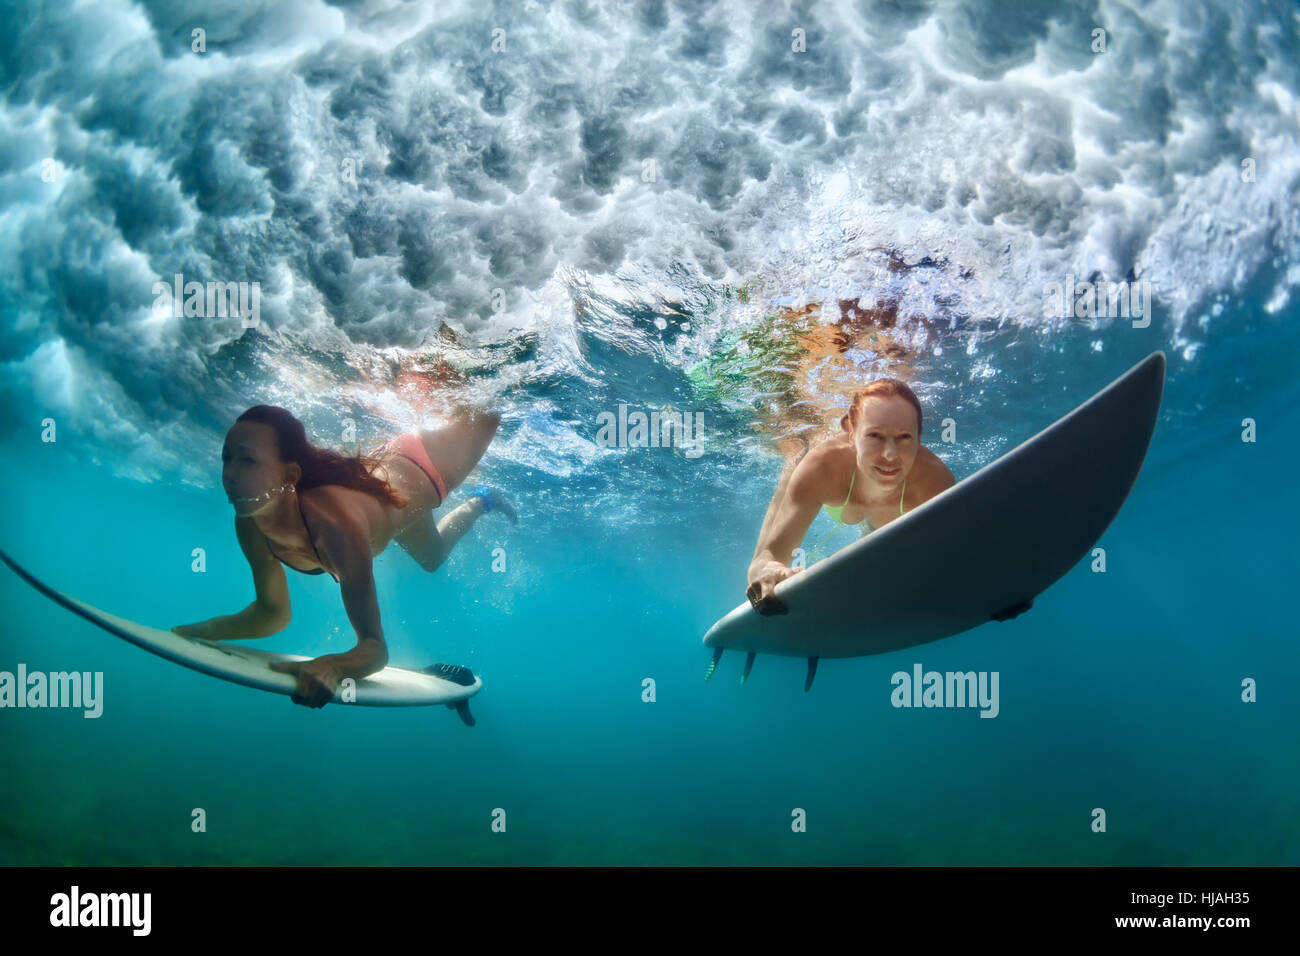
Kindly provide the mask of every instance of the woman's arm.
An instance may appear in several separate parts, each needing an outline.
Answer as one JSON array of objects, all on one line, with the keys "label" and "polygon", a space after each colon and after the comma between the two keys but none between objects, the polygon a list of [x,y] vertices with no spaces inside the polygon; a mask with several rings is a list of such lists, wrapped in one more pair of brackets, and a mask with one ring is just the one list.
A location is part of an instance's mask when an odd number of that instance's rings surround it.
[{"label": "woman's arm", "polygon": [[284,571],[271,553],[252,518],[236,516],[235,521],[236,536],[252,572],[256,596],[255,601],[239,612],[188,625],[173,627],[172,631],[178,635],[214,640],[238,639],[267,637],[284,630],[291,620],[291,605]]},{"label": "woman's arm", "polygon": [[778,485],[775,513],[769,507],[769,515],[761,531],[753,559],[749,567],[747,597],[761,613],[784,613],[784,606],[773,597],[776,584],[800,570],[788,568],[789,563],[821,506],[817,469],[821,456],[810,454],[793,469],[783,489]]},{"label": "woman's arm", "polygon": [[346,678],[360,679],[387,667],[388,654],[380,623],[378,601],[375,593],[369,531],[363,518],[351,513],[344,506],[327,515],[316,512],[303,498],[304,512],[312,511],[312,525],[319,533],[313,544],[321,558],[330,565],[338,576],[344,604],[358,639],[357,646],[346,652],[325,655],[306,661],[275,661],[268,664],[272,670],[296,676],[297,684],[291,698],[295,703],[314,708],[322,707],[333,699],[342,680]]},{"label": "woman's arm", "polygon": [[280,632],[287,626],[288,620],[269,617],[255,601],[241,611],[229,615],[225,615],[192,624],[174,626],[171,631],[181,636],[194,637],[209,640],[230,640],[268,637]]},{"label": "woman's arm", "polygon": [[806,445],[798,455],[789,460],[783,470],[777,486],[764,517],[764,521],[760,530],[754,556],[755,560],[762,549],[772,522],[785,496],[785,492],[794,471],[807,455]]},{"label": "woman's arm", "polygon": [[764,524],[750,568],[751,582],[757,571],[775,563],[782,567],[788,566],[794,551],[801,543],[821,506],[820,500],[811,487],[810,475],[798,468],[786,486],[772,519]]},{"label": "woman's arm", "polygon": [[357,646],[344,653],[324,656],[337,666],[342,677],[362,678],[387,667],[388,654],[380,620],[379,605],[375,588],[369,532],[362,518],[345,510],[332,519],[314,521],[321,533],[316,549],[338,574],[342,600],[357,637]]}]

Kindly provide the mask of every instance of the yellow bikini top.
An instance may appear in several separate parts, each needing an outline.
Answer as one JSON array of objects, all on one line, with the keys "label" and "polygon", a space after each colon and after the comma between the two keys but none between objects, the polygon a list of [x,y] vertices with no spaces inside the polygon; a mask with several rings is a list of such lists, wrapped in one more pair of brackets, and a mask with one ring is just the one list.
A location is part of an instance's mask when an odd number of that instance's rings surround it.
[{"label": "yellow bikini top", "polygon": [[[831,517],[840,524],[848,524],[843,521],[842,516],[844,509],[848,504],[851,498],[853,484],[856,477],[856,467],[851,477],[848,493],[842,505],[838,506],[824,505],[824,508]],[[902,485],[902,491],[900,495],[899,515],[903,516],[903,499],[905,495],[906,485],[906,476]]]},{"label": "yellow bikini top", "polygon": [[[849,491],[843,504],[839,506],[823,505],[825,509],[838,524],[845,525],[842,517],[844,509],[849,503],[856,474],[856,467],[850,481]],[[838,533],[839,529],[833,529],[812,548],[811,556],[814,562],[819,558],[822,548],[831,537]],[[904,478],[900,500],[900,516],[904,513],[903,504],[906,488],[906,478]]]}]

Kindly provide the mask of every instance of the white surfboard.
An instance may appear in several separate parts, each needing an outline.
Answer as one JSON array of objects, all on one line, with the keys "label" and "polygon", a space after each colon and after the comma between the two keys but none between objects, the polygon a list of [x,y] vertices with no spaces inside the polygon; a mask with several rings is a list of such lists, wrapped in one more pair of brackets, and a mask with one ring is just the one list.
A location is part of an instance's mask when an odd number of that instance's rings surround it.
[{"label": "white surfboard", "polygon": [[[270,670],[271,661],[304,661],[312,658],[297,655],[265,651],[228,643],[180,636],[172,632],[143,625],[103,611],[48,586],[33,576],[1,550],[0,557],[23,579],[51,599],[109,632],[152,653],[184,666],[224,680],[266,691],[292,695],[297,685],[296,677]],[[430,674],[394,667],[387,668],[356,681],[354,704],[373,706],[413,706],[445,704],[458,710],[466,723],[473,723],[466,706],[459,704],[478,692],[483,684],[476,675],[473,685],[462,685]],[[337,703],[344,703],[341,687],[333,699]]]},{"label": "white surfboard", "polygon": [[1023,607],[1089,554],[1119,510],[1135,482],[1150,443],[1161,402],[1166,363],[1164,353],[1158,350],[1056,423],[944,492],[775,587],[775,595],[789,609],[785,615],[761,615],[746,602],[715,623],[702,640],[711,648],[803,657],[853,657],[894,651],[957,634]]}]

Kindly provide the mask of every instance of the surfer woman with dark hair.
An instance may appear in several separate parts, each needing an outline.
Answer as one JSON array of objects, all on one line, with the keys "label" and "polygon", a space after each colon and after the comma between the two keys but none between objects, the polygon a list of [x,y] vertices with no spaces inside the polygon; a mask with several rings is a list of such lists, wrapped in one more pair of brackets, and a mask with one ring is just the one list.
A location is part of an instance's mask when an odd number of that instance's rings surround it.
[{"label": "surfer woman with dark hair", "polygon": [[[479,485],[472,497],[435,522],[432,513],[466,477],[485,452],[499,425],[499,415],[461,413],[444,429],[401,435],[365,456],[350,457],[311,445],[302,422],[282,407],[258,405],[242,413],[227,434],[222,451],[222,485],[235,511],[235,533],[253,572],[256,600],[241,612],[171,629],[179,635],[215,640],[265,637],[283,630],[292,618],[287,583],[281,564],[307,574],[328,573],[339,583],[343,601],[359,642],[353,650],[301,662],[273,662],[271,667],[299,678],[293,701],[316,708],[331,700],[343,677],[361,678],[385,668],[388,659],[373,578],[372,561],[393,539],[427,571],[434,571],[481,515],[497,510],[516,523],[516,510],[502,492]],[[467,685],[475,680],[467,668],[441,664],[434,675]]]},{"label": "surfer woman with dark hair", "polygon": [[884,378],[854,392],[848,413],[841,420],[842,434],[820,444],[786,468],[767,511],[748,574],[747,598],[761,614],[785,613],[786,607],[773,595],[776,584],[803,569],[788,566],[818,512],[823,506],[835,521],[845,525],[861,524],[864,533],[879,528],[955,484],[955,477],[939,457],[921,445],[922,408],[914,392],[902,381]]}]

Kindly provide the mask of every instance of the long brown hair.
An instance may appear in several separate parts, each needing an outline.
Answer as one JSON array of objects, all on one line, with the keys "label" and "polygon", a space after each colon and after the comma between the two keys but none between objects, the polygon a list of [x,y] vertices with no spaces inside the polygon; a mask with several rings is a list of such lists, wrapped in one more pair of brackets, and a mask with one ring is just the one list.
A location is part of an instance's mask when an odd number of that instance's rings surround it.
[{"label": "long brown hair", "polygon": [[279,456],[282,461],[297,463],[302,470],[302,476],[295,487],[300,491],[325,485],[338,485],[367,493],[398,508],[404,507],[408,500],[395,491],[389,483],[374,476],[370,471],[380,462],[369,456],[346,456],[325,448],[319,448],[309,443],[303,423],[287,410],[278,406],[258,405],[245,410],[236,420],[267,424],[274,429]]},{"label": "long brown hair", "polygon": [[908,385],[899,380],[891,378],[881,378],[862,388],[856,390],[851,396],[849,413],[841,418],[841,425],[844,430],[851,431],[854,419],[860,412],[861,404],[869,397],[900,397],[908,401],[916,410],[918,426],[916,436],[919,445],[921,438],[922,409],[918,398]]}]

